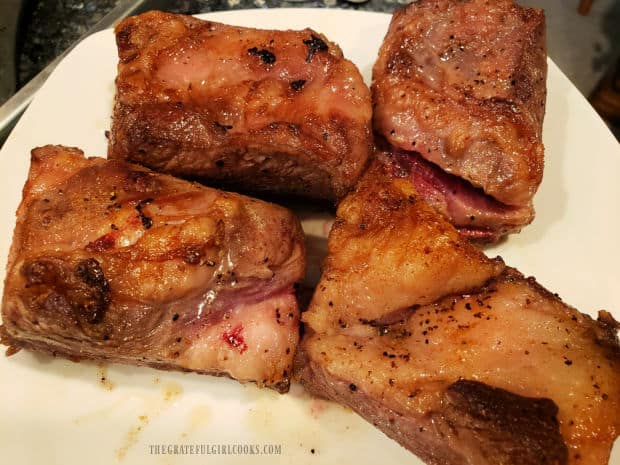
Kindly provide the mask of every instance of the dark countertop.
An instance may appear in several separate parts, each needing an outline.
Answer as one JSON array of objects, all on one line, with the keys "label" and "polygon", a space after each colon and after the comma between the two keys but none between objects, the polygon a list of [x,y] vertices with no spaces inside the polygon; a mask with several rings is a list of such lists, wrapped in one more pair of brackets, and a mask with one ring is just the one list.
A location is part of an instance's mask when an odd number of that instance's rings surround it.
[{"label": "dark countertop", "polygon": [[116,0],[91,0],[87,1],[71,0],[62,1],[46,0],[33,0],[25,3],[21,18],[19,38],[16,51],[17,81],[19,87],[25,84],[51,61],[85,33],[120,2]]},{"label": "dark countertop", "polygon": [[[23,11],[21,29],[22,44],[18,43],[17,60],[17,80],[18,86],[25,84],[52,60],[60,54],[118,4],[120,0],[33,0]],[[354,9],[391,12],[400,5],[398,0],[370,0],[364,3],[354,3],[341,0],[315,0],[298,2],[277,0],[170,0],[165,3],[165,11],[188,14],[237,9],[289,7],[308,7]],[[399,0],[404,3],[410,3],[405,0]]]}]

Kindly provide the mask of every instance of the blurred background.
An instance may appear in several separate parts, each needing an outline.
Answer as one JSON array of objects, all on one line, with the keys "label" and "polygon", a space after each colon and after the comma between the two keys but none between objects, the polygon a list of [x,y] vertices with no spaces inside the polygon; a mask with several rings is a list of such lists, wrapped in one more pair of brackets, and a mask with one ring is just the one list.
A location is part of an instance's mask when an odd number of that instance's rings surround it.
[{"label": "blurred background", "polygon": [[[0,0],[0,105],[93,27],[113,9],[123,9],[138,12],[156,8],[174,12],[192,14],[211,11],[248,8],[294,7],[345,8],[389,12],[409,1],[405,0],[358,0],[354,1],[334,0],[289,1],[275,0],[20,0]],[[519,0],[522,5],[540,7],[546,9],[548,54],[606,120],[620,141],[620,0]]]}]

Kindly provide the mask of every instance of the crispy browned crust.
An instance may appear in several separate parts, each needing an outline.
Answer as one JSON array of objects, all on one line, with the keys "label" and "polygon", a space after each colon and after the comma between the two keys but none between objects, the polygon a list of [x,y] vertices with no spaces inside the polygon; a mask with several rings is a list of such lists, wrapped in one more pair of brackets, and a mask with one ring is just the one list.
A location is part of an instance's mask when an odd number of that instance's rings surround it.
[{"label": "crispy browned crust", "polygon": [[[387,174],[385,165],[375,159],[356,187],[339,205],[336,220],[328,237],[328,255],[323,264],[321,279],[308,309],[301,318],[316,331],[330,333],[361,325],[381,325],[401,320],[417,306],[429,303],[444,295],[479,288],[490,278],[501,273],[505,265],[500,257],[491,260],[457,233],[450,223],[422,200],[411,183],[404,179],[395,179]],[[386,291],[393,285],[400,288],[397,295]],[[368,296],[374,297],[373,305],[368,305]]]},{"label": "crispy browned crust", "polygon": [[[157,170],[251,192],[297,196],[331,200],[340,199],[350,190],[365,167],[372,148],[370,92],[355,65],[344,57],[339,47],[318,32],[308,29],[300,31],[268,31],[226,25],[196,18],[153,11],[126,19],[117,25],[116,34],[119,56],[117,89],[108,157],[140,163]],[[188,68],[217,66],[219,71],[215,84],[206,79],[181,84],[160,78],[158,74],[181,55],[194,52],[196,60],[188,59]],[[319,93],[333,87],[342,91],[330,99]],[[218,53],[217,62],[211,54]],[[243,80],[237,76],[245,72]]]},{"label": "crispy browned crust", "polygon": [[559,431],[557,417],[557,407],[550,399],[538,399],[525,397],[475,381],[463,380],[441,386],[440,400],[435,410],[426,412],[422,417],[406,415],[391,409],[378,399],[366,394],[348,380],[338,379],[324,370],[319,363],[307,359],[300,373],[301,382],[307,390],[316,396],[338,402],[349,407],[429,465],[463,465],[474,463],[481,465],[560,465],[568,463],[568,450]]},{"label": "crispy browned crust", "polygon": [[523,397],[502,389],[495,388],[479,382],[468,380],[460,380],[448,386],[444,395],[444,403],[446,410],[444,416],[450,432],[458,431],[464,444],[472,438],[477,443],[474,447],[479,448],[481,455],[487,459],[489,463],[531,465],[558,465],[568,463],[568,449],[560,433],[557,417],[558,407],[552,400]]}]

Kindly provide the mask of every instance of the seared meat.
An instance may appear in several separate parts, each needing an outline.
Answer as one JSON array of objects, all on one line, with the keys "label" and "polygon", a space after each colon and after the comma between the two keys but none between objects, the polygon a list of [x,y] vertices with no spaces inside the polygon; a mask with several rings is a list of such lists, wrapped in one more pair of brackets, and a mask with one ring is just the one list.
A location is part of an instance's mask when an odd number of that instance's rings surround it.
[{"label": "seared meat", "polygon": [[307,29],[300,31],[272,31],[230,26],[185,16],[153,12],[123,20],[116,29],[119,58],[116,101],[108,154],[110,158],[125,159],[181,176],[214,180],[240,189],[334,200],[341,197],[352,187],[365,166],[372,145],[370,92],[355,65],[344,57],[339,47],[317,32]]},{"label": "seared meat", "polygon": [[17,215],[17,224],[10,253],[2,306],[3,336],[10,345],[51,352],[69,358],[90,358],[217,374],[226,374],[241,381],[252,381],[286,391],[288,386],[292,360],[298,341],[299,314],[293,285],[303,279],[305,262],[302,231],[294,215],[281,207],[154,173],[126,162],[84,157],[80,150],[56,146],[48,146],[33,150],[31,168]]},{"label": "seared meat", "polygon": [[505,267],[500,258],[492,260],[470,245],[442,218],[420,199],[412,185],[405,179],[389,180],[383,166],[374,162],[358,185],[355,193],[344,198],[337,211],[337,218],[328,238],[328,254],[323,265],[322,276],[309,308],[303,315],[303,319],[317,332],[333,333],[354,327],[359,331],[369,323],[376,326],[398,321],[411,311],[411,306],[431,303],[445,295],[462,292],[481,286],[489,279],[501,273]]},{"label": "seared meat", "polygon": [[[546,94],[545,14],[540,10],[524,8],[508,0],[489,2],[485,0],[421,0],[395,13],[373,70],[374,125],[377,132],[403,154],[414,151],[446,172],[467,180],[470,192],[461,189],[467,197],[482,197],[485,193],[499,203],[524,209],[524,213],[516,217],[508,206],[505,218],[497,217],[497,228],[501,233],[513,230],[530,222],[533,214],[532,199],[542,178],[543,166],[542,124],[544,115]],[[457,214],[454,218],[458,226],[464,227]],[[435,196],[449,195],[435,192]],[[478,227],[475,219],[471,227]],[[522,224],[513,224],[518,218]]]},{"label": "seared meat", "polygon": [[[516,271],[509,269],[473,294],[450,296],[416,310],[405,323],[377,329],[375,336],[364,336],[314,334],[303,343],[308,363],[303,374],[304,383],[313,393],[348,405],[427,462],[441,464],[607,464],[612,444],[620,432],[620,350],[614,328],[601,321],[595,321],[564,304],[531,279],[525,279]],[[465,392],[454,391],[463,381],[472,380]]]},{"label": "seared meat", "polygon": [[[310,392],[347,405],[430,464],[522,465],[567,464],[601,465],[607,462],[612,444],[620,432],[620,349],[616,332],[618,324],[604,311],[597,322],[573,309],[535,282],[497,261],[486,260],[469,244],[461,240],[447,221],[429,209],[404,179],[382,180],[376,165],[361,183],[358,190],[344,200],[329,239],[329,258],[308,311],[301,316],[309,325],[300,350],[300,378]],[[399,320],[376,321],[399,308]],[[361,253],[363,243],[374,245],[366,255]]]}]

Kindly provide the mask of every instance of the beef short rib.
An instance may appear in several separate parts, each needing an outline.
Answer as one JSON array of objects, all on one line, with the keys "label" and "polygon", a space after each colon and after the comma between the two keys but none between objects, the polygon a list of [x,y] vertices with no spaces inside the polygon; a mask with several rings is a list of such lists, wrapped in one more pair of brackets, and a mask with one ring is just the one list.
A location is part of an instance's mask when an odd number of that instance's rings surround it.
[{"label": "beef short rib", "polygon": [[352,187],[364,168],[372,147],[370,92],[355,65],[344,57],[340,48],[321,34],[310,29],[295,31],[274,31],[231,26],[186,16],[155,12],[149,12],[123,21],[115,28],[119,57],[116,99],[108,154],[110,158],[127,160],[180,176],[213,181],[242,190],[274,194],[293,194],[297,196],[332,200],[340,198]]},{"label": "beef short rib", "polygon": [[10,253],[2,304],[3,340],[13,346],[44,351],[74,359],[86,358],[226,375],[242,381],[251,381],[285,391],[288,387],[292,360],[298,341],[299,314],[293,284],[303,279],[305,263],[303,236],[299,222],[289,210],[268,203],[186,182],[120,161],[84,157],[81,150],[56,146],[47,146],[33,150],[31,167],[17,214],[17,224]]},{"label": "beef short rib", "polygon": [[[520,6],[509,0],[421,0],[395,12],[373,69],[372,91],[375,129],[402,156],[408,153],[421,157],[450,175],[466,181],[456,194],[450,189],[425,189],[424,175],[433,172],[417,170],[413,178],[422,196],[438,198],[457,209],[443,208],[443,212],[467,235],[491,241],[508,232],[514,232],[533,220],[532,199],[542,179],[543,161],[542,127],[546,96],[546,72],[545,18],[543,11]],[[494,217],[481,215],[476,211],[485,201],[453,201],[458,194],[470,198],[487,196],[506,206],[504,218],[495,207]],[[429,182],[436,185],[438,178],[434,176]]]},{"label": "beef short rib", "polygon": [[379,160],[368,171],[356,189],[341,204],[328,241],[328,255],[322,275],[308,310],[301,315],[307,326],[301,346],[299,363],[302,381],[312,393],[347,405],[430,464],[454,465],[607,464],[612,445],[620,432],[620,349],[616,332],[618,325],[605,311],[595,320],[570,307],[531,278],[527,278],[498,259],[490,260],[458,235],[448,221],[426,204],[407,179],[391,177]]}]

